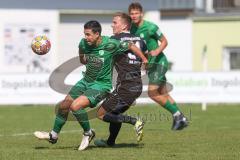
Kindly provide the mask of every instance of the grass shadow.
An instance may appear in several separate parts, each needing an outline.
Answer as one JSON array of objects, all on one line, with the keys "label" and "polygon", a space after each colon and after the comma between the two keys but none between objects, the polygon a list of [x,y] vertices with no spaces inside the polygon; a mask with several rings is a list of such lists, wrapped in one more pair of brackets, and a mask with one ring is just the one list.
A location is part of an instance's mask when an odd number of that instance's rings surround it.
[{"label": "grass shadow", "polygon": [[34,148],[37,150],[42,150],[46,149],[55,150],[61,149],[66,150],[66,149],[77,150],[78,148],[78,146],[63,146],[49,147],[42,146],[38,146]]},{"label": "grass shadow", "polygon": [[144,144],[142,143],[121,143],[117,144],[113,147],[116,148],[140,148],[144,147]]}]

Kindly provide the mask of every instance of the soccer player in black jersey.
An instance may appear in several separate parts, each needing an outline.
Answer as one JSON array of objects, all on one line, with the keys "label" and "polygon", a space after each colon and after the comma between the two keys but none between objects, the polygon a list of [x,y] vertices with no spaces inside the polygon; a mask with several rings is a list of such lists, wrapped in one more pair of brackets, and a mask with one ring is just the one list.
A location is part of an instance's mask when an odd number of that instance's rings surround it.
[{"label": "soccer player in black jersey", "polygon": [[[144,122],[137,118],[121,114],[128,109],[137,98],[141,95],[142,91],[141,68],[142,62],[140,58],[135,55],[129,50],[121,54],[116,56],[115,61],[115,67],[118,74],[117,80],[117,84],[115,89],[105,101],[103,102],[98,111],[98,118],[106,122],[110,123],[109,128],[110,135],[107,140],[98,139],[94,141],[95,145],[103,147],[106,146],[111,146],[115,145],[115,141],[121,127],[122,123],[128,123],[134,125],[136,131],[137,137],[137,141],[141,141],[143,134],[143,128]],[[113,32],[114,36],[112,38],[122,41],[127,41],[133,43],[137,46],[144,52],[146,51],[146,46],[143,40],[139,37],[135,36],[129,32],[130,27],[131,23],[131,19],[126,13],[119,12],[114,15],[112,23]]]}]

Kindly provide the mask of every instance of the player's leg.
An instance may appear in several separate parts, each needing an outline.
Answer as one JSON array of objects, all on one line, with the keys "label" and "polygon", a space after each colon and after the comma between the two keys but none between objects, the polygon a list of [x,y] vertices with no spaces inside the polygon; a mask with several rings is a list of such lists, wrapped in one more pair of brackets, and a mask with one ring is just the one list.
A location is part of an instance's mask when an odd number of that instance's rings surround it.
[{"label": "player's leg", "polygon": [[[98,118],[106,122],[110,123],[109,130],[110,134],[108,140],[106,141],[101,140],[95,141],[96,146],[106,146],[106,143],[110,146],[114,144],[120,129],[122,123],[128,123],[134,125],[135,125],[135,129],[137,134],[137,140],[140,141],[142,140],[143,127],[144,123],[139,119],[139,121],[137,118],[126,115],[122,115],[136,99],[136,98],[140,96],[142,88],[140,86],[140,91],[131,93],[130,91],[123,88],[127,88],[129,89],[129,87],[124,87],[124,85],[123,85],[118,89],[118,93],[116,90],[105,100],[100,108],[99,107],[98,114]],[[131,94],[131,98],[129,98],[128,94]],[[129,86],[137,86],[135,85],[129,84],[131,85]],[[105,141],[105,145],[104,144]]]},{"label": "player's leg", "polygon": [[[168,63],[166,59],[164,57],[161,64],[158,64],[153,65],[148,74],[149,78],[148,94],[151,99],[162,106],[173,115],[173,124],[172,129],[175,130],[180,130],[187,126],[187,120],[183,115],[179,109],[178,106],[171,96],[169,94],[168,88],[167,86],[165,74],[167,71]],[[160,65],[162,64],[166,64],[164,65]]]},{"label": "player's leg", "polygon": [[89,106],[91,107],[95,107],[105,96],[107,92],[105,91],[98,90],[92,89],[90,88],[85,91],[83,95],[82,95],[76,99],[74,101],[71,105],[70,108],[72,110],[73,114],[76,118],[79,123],[83,129],[84,131],[82,141],[79,147],[79,150],[83,150],[86,149],[91,141],[95,136],[95,132],[91,129],[89,121],[87,111],[86,113],[85,108]]},{"label": "player's leg", "polygon": [[109,127],[109,133],[110,133],[108,138],[107,140],[107,144],[111,146],[115,145],[115,142],[121,128],[122,124],[123,123],[116,123],[110,122]]},{"label": "player's leg", "polygon": [[52,131],[50,133],[42,131],[38,131],[34,132],[34,134],[38,139],[43,140],[48,140],[50,143],[55,144],[57,142],[58,138],[58,134],[59,134],[67,119],[69,111],[70,106],[73,101],[72,97],[69,95],[67,95],[63,101],[61,101],[57,109],[56,116],[54,123],[54,125]]},{"label": "player's leg", "polygon": [[95,136],[95,132],[90,128],[90,124],[88,119],[88,115],[85,109],[86,107],[90,105],[90,103],[89,98],[83,95],[74,100],[70,107],[70,108],[73,113],[73,114],[83,129],[84,130],[83,135],[82,141],[78,149],[78,150],[82,150],[86,149],[91,141]]},{"label": "player's leg", "polygon": [[87,84],[86,83],[84,80],[80,80],[72,87],[69,93],[65,98],[59,105],[59,106],[54,123],[54,125],[52,130],[50,133],[41,131],[36,131],[34,134],[37,138],[42,139],[48,140],[49,142],[54,144],[55,143],[57,142],[58,134],[59,134],[67,119],[68,113],[71,105],[75,98],[76,99],[79,95],[83,94],[86,89]]},{"label": "player's leg", "polygon": [[141,119],[137,119],[137,118],[122,114],[124,112],[129,108],[129,106],[123,107],[123,108],[119,110],[115,110],[111,112],[106,112],[104,108],[101,106],[98,111],[98,113],[99,119],[100,119],[106,122],[110,123],[109,128],[109,133],[110,133],[108,138],[107,141],[100,139],[94,141],[95,145],[102,147],[111,146],[113,146],[114,145],[119,132],[121,127],[122,123],[128,123],[134,125],[135,130],[137,135],[137,140],[139,143],[142,139],[143,135],[143,129],[144,123]]},{"label": "player's leg", "polygon": [[[110,122],[109,127],[109,136],[107,140],[101,139],[96,139],[94,142],[95,145],[99,147],[106,147],[111,146],[111,147],[115,145],[115,141],[121,128],[122,124],[123,123],[116,123]],[[112,108],[108,108],[108,111],[106,111],[101,105],[98,110],[97,115],[100,120],[103,120],[104,115],[108,112],[111,112],[112,110]],[[107,98],[107,99],[109,103],[109,98]],[[106,103],[106,100],[103,102]]]},{"label": "player's leg", "polygon": [[148,93],[149,97],[157,103],[164,107],[164,108],[172,114],[175,115],[173,114],[178,113],[180,112],[178,107],[177,106],[175,102],[170,95],[166,92],[165,91],[163,84],[162,86],[149,84],[148,89]]},{"label": "player's leg", "polygon": [[[113,115],[115,114],[120,116],[121,120],[122,119],[126,121],[122,123],[129,123],[133,125],[137,136],[137,140],[139,143],[142,139],[143,135],[143,130],[144,122],[139,118],[132,117],[132,116],[125,115],[121,114],[123,113],[130,108],[129,107],[136,101],[136,99],[141,95],[142,91],[142,82],[140,81],[134,81],[136,82],[126,83],[122,83],[121,87],[118,89],[118,93],[119,105],[116,105],[116,108],[112,111]],[[132,96],[129,96],[130,95]]]},{"label": "player's leg", "polygon": [[[173,111],[171,112],[173,116],[172,130],[181,130],[186,127],[188,126],[188,121],[186,117],[184,115],[180,110],[177,104],[169,94],[166,96],[167,100],[166,104],[164,106],[166,109],[167,107],[169,111]],[[160,87],[160,90],[159,91],[161,95],[161,91],[165,89]],[[163,92],[165,92],[164,90]]]},{"label": "player's leg", "polygon": [[116,123],[110,122],[109,125],[109,136],[107,140],[101,139],[96,139],[94,142],[95,145],[99,147],[113,147],[115,144],[116,139],[121,128],[122,124],[123,123]]},{"label": "player's leg", "polygon": [[[133,94],[130,98],[128,95],[127,99],[120,96],[119,92],[116,92],[116,89],[102,104],[97,113],[99,119],[105,121],[105,122],[122,123],[128,123],[134,125],[136,125],[135,124],[137,120],[135,117],[131,117],[131,116],[120,114],[126,111],[134,101],[135,100],[135,96]],[[125,94],[127,95],[131,94],[129,92]],[[122,89],[118,89],[118,91],[120,90]],[[129,102],[130,101],[132,102]]]}]

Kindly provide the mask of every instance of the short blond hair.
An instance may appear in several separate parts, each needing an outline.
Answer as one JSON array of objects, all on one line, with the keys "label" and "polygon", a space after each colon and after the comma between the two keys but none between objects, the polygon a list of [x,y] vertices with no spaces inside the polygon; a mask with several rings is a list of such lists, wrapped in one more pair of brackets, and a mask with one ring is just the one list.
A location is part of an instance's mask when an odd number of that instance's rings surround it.
[{"label": "short blond hair", "polygon": [[131,19],[129,15],[123,12],[119,12],[115,13],[113,17],[119,17],[123,20],[124,24],[125,24],[129,27],[127,28],[130,29],[132,20]]}]

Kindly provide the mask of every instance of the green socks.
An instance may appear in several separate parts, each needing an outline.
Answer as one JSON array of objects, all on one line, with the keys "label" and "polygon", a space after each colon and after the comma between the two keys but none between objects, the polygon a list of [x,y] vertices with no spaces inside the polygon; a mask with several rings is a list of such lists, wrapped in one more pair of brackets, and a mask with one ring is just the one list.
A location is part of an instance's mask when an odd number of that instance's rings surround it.
[{"label": "green socks", "polygon": [[76,118],[79,123],[82,127],[84,131],[89,131],[90,129],[90,124],[88,119],[88,115],[86,111],[84,110],[86,109],[79,109],[78,111],[74,111],[73,114]]},{"label": "green socks", "polygon": [[[84,109],[80,109],[80,110],[73,112],[73,114],[76,118],[79,123],[82,127],[84,131],[89,131],[90,129],[90,124],[88,119],[88,115],[86,111]],[[54,132],[59,133],[64,125],[66,121],[68,116],[68,112],[64,112],[64,111],[59,109],[55,119],[53,130]]]},{"label": "green socks", "polygon": [[66,121],[66,119],[64,119],[61,115],[57,114],[55,120],[53,130],[54,132],[59,133],[61,130]]},{"label": "green socks", "polygon": [[164,107],[164,108],[173,114],[177,112],[178,110],[179,112],[179,108],[178,108],[176,103],[171,104],[171,103],[168,99],[166,103],[163,107]]}]

